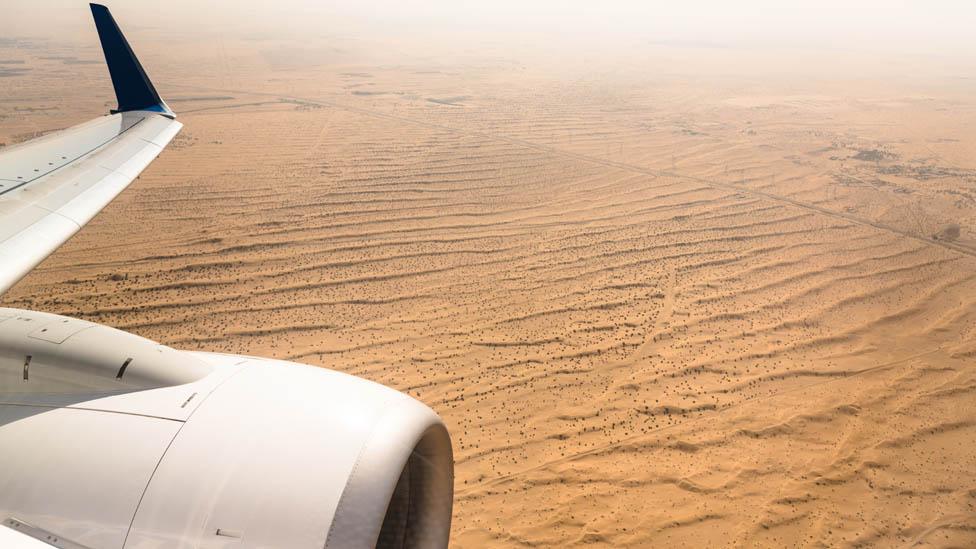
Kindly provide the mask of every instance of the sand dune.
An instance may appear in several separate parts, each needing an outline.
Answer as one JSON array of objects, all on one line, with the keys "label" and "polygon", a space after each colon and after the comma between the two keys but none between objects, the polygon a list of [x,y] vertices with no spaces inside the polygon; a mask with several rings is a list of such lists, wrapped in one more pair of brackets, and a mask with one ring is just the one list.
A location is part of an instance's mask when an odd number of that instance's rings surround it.
[{"label": "sand dune", "polygon": [[[437,409],[451,428],[458,462],[453,540],[458,547],[599,545],[608,546],[971,546],[976,544],[976,354],[972,342],[976,321],[976,213],[972,83],[918,90],[893,91],[858,80],[808,81],[713,78],[674,66],[651,77],[629,65],[609,77],[540,62],[433,65],[420,61],[283,66],[241,42],[231,84],[207,76],[209,58],[192,68],[164,64],[152,74],[187,128],[137,183],[5,298],[3,304],[85,317],[183,348],[274,356],[341,370],[403,389]],[[40,50],[27,56],[24,75],[0,79],[0,142],[12,142],[85,119],[106,106],[63,84],[65,67]],[[106,84],[98,66],[69,66],[88,81]]]}]

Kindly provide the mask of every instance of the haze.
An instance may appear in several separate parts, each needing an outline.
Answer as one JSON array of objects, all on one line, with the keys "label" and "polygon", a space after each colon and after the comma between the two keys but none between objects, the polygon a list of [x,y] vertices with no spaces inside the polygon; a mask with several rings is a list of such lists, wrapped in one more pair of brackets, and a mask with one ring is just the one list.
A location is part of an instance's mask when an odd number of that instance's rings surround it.
[{"label": "haze", "polygon": [[[905,0],[846,2],[838,0],[807,2],[693,0],[684,2],[645,2],[610,0],[605,2],[540,0],[531,2],[504,0],[491,2],[435,0],[404,2],[392,0],[321,2],[309,0],[284,0],[276,2],[228,1],[201,2],[178,0],[163,3],[137,0],[113,6],[116,11],[143,26],[166,26],[171,33],[179,27],[204,32],[215,28],[260,30],[284,39],[302,32],[369,34],[380,32],[407,35],[417,32],[452,35],[458,31],[487,33],[544,33],[547,38],[555,35],[572,42],[591,39],[634,38],[642,40],[773,47],[808,47],[918,53],[950,52],[966,56],[973,48],[972,26],[976,18],[976,8],[969,2],[942,0],[924,3]],[[85,26],[76,24],[88,7],[84,2],[57,0],[13,0],[5,3],[5,16],[0,28],[5,35],[55,36],[68,29],[83,30]]]}]

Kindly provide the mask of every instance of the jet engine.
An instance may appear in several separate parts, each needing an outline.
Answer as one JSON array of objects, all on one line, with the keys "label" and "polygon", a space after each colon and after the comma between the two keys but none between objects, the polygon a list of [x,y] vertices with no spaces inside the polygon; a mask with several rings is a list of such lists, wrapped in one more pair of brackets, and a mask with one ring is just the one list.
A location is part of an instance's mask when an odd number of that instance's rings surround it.
[{"label": "jet engine", "polygon": [[445,547],[449,537],[453,490],[453,460],[450,437],[440,418],[425,405],[392,389],[339,372],[287,362],[242,356],[178,351],[137,336],[86,321],[44,313],[0,308],[0,513],[0,545],[29,547],[104,548],[218,548]]}]

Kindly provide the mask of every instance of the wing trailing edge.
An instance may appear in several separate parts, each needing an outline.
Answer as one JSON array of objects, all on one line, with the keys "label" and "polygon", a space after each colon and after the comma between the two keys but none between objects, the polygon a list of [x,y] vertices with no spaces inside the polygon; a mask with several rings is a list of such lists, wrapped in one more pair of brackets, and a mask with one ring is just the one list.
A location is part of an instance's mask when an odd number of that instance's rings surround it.
[{"label": "wing trailing edge", "polygon": [[134,111],[154,111],[174,119],[175,115],[160,97],[107,7],[103,5],[91,3],[90,6],[118,101],[118,108],[112,113]]}]

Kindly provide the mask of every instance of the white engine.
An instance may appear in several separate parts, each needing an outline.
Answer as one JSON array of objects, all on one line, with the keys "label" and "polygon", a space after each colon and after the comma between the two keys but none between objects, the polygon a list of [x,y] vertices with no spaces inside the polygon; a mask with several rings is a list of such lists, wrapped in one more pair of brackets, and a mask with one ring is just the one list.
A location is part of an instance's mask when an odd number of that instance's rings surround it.
[{"label": "white engine", "polygon": [[251,357],[177,351],[130,334],[88,322],[37,312],[0,308],[0,514],[0,545],[11,547],[4,535],[49,547],[128,548],[203,548],[444,547],[449,537],[453,489],[453,461],[450,438],[440,418],[426,406],[405,395],[374,383],[326,369]]}]

